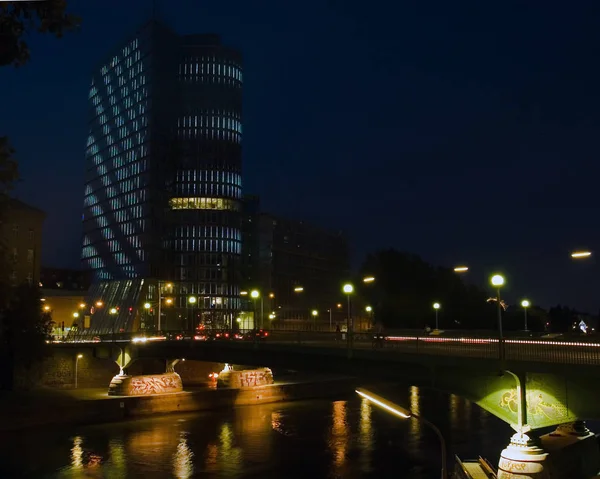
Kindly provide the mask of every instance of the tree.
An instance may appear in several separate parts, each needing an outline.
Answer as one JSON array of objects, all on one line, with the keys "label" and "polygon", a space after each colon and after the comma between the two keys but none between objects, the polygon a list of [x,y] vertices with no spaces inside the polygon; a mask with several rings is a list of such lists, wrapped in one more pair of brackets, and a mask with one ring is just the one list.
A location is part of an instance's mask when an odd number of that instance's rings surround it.
[{"label": "tree", "polygon": [[32,365],[45,357],[49,353],[47,341],[50,337],[52,322],[50,314],[43,311],[41,307],[41,296],[39,287],[23,284],[15,288],[10,298],[8,306],[3,312],[0,324],[0,361],[3,366],[0,370],[0,389],[9,390],[15,387],[15,373],[26,377],[30,372]]},{"label": "tree", "polygon": [[427,325],[433,327],[435,322],[434,302],[440,302],[439,320],[441,328],[470,329],[483,329],[495,327],[495,307],[486,302],[489,295],[475,286],[465,284],[453,270],[445,268],[437,268],[423,261],[419,256],[390,249],[377,252],[368,256],[361,269],[362,274],[376,276],[376,286],[361,286],[359,292],[374,308],[374,317],[388,328],[423,328]]},{"label": "tree", "polygon": [[67,0],[46,0],[44,1],[12,1],[0,3],[0,66],[13,65],[18,67],[28,62],[30,58],[30,51],[24,37],[34,31],[44,34],[49,34],[61,39],[65,32],[76,30],[80,23],[79,17],[66,13]]}]

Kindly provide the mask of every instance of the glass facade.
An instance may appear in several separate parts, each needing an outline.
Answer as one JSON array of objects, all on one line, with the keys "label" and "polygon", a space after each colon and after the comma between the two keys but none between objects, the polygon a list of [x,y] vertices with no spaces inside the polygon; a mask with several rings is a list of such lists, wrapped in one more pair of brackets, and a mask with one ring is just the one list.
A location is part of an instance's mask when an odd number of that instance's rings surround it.
[{"label": "glass facade", "polygon": [[[240,228],[242,113],[242,70],[240,53],[222,45],[215,35],[179,36],[155,22],[150,22],[106,59],[93,75],[89,93],[90,124],[86,150],[86,176],[84,197],[82,262],[93,273],[95,284],[90,291],[89,304],[104,303],[107,307],[94,310],[90,331],[98,334],[116,319],[127,332],[164,326],[163,303],[168,298],[173,324],[182,316],[181,325],[171,324],[176,329],[209,323],[221,326],[230,325],[239,307],[241,236]],[[189,308],[191,296],[196,299],[191,318]],[[106,316],[115,307],[119,312]],[[142,308],[149,301],[152,308]],[[187,309],[178,315],[177,308]]]}]

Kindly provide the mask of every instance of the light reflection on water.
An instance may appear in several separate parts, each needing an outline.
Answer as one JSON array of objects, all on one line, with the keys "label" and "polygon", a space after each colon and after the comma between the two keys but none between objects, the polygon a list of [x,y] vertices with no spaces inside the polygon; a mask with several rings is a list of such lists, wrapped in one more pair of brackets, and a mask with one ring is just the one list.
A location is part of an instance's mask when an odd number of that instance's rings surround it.
[{"label": "light reflection on water", "polygon": [[[30,434],[15,435],[0,452],[0,477],[71,478],[86,477],[115,479],[140,476],[185,478],[204,477],[312,477],[317,478],[402,477],[420,479],[437,478],[439,473],[439,444],[436,437],[416,420],[399,420],[352,394],[344,400],[320,400],[255,406],[181,416],[166,416],[150,419]],[[455,453],[468,457],[486,456],[496,463],[500,451],[507,443],[511,433],[509,427],[460,397],[436,395],[415,387],[397,387],[383,395],[436,423],[447,438],[450,458]]]}]

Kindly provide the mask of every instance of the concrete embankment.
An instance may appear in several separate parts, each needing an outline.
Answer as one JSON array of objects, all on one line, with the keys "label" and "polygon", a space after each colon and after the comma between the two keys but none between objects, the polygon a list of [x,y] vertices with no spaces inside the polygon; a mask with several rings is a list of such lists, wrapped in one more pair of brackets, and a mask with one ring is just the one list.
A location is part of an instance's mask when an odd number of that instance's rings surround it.
[{"label": "concrete embankment", "polygon": [[277,383],[270,385],[244,389],[210,388],[191,390],[175,393],[151,396],[131,396],[127,397],[109,396],[106,390],[55,391],[49,390],[34,392],[24,395],[0,398],[0,432],[4,432],[36,427],[46,427],[69,424],[89,424],[111,422],[152,415],[191,412],[277,402],[319,398],[346,395],[352,391],[355,385],[354,378],[326,378],[293,382]]}]

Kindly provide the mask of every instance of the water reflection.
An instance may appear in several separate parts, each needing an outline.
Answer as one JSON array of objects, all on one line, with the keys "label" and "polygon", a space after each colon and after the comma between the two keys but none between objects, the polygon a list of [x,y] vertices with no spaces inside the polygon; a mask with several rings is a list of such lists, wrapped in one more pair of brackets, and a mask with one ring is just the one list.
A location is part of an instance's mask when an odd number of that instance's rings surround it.
[{"label": "water reflection", "polygon": [[335,401],[332,405],[333,410],[331,431],[329,440],[329,444],[333,455],[332,473],[335,477],[341,475],[342,469],[345,463],[349,439],[349,429],[346,417],[347,413],[346,409],[347,401]]},{"label": "water reflection", "polygon": [[372,412],[372,407],[369,401],[363,398],[361,402],[360,409],[359,436],[359,444],[361,453],[360,458],[361,466],[361,471],[366,472],[370,471],[374,439],[371,416]]},{"label": "water reflection", "polygon": [[108,449],[110,461],[109,470],[107,476],[110,477],[125,477],[126,473],[126,455],[124,446],[122,440],[118,439],[113,439],[109,441]]},{"label": "water reflection", "polygon": [[[377,407],[353,395],[344,400],[332,402],[324,400],[253,406],[227,411],[214,411],[192,415],[171,416],[64,430],[49,431],[44,435],[12,435],[10,441],[2,441],[3,447],[0,451],[0,477],[39,478],[78,478],[175,477],[179,478],[206,477],[346,477],[410,477],[416,479],[431,479],[440,477],[438,463],[430,459],[440,451],[437,439],[414,420],[401,420],[377,411]],[[414,413],[421,414],[442,428],[448,441],[450,458],[455,451],[467,457],[483,454],[495,463],[510,434],[509,427],[459,397],[433,396],[416,387],[390,391],[390,397],[401,405],[409,405]],[[473,430],[464,428],[470,415]],[[469,414],[471,407],[481,412]],[[461,450],[455,450],[457,439]]]},{"label": "water reflection", "polygon": [[194,455],[187,443],[186,433],[180,433],[180,438],[174,458],[173,463],[173,470],[176,477],[180,479],[188,479],[193,476],[194,470],[193,459]]},{"label": "water reflection", "polygon": [[[411,412],[418,416],[422,415],[421,414],[420,403],[420,391],[419,387],[415,386],[410,386],[410,408]],[[420,421],[414,419],[410,419],[410,431],[413,436],[417,436],[415,437],[420,442],[422,430],[422,426]]]},{"label": "water reflection", "polygon": [[79,470],[83,469],[83,450],[82,446],[83,440],[80,436],[73,437],[73,446],[71,450],[71,467],[75,470]]}]

